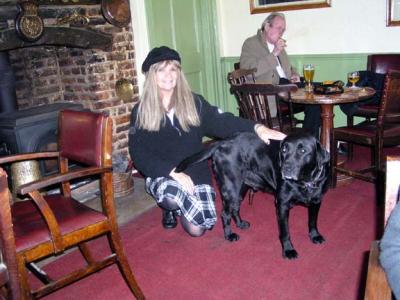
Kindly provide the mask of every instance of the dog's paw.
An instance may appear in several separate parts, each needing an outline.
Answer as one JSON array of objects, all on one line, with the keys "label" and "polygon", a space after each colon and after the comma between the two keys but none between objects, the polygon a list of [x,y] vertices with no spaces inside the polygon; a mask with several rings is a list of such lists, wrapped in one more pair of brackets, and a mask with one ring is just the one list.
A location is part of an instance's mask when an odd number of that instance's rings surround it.
[{"label": "dog's paw", "polygon": [[283,253],[283,257],[289,259],[289,260],[296,259],[298,258],[298,254],[296,250],[292,249],[293,250],[284,250]]},{"label": "dog's paw", "polygon": [[241,229],[248,229],[250,227],[250,223],[246,221],[244,221],[242,220],[241,222],[236,224],[237,227]]},{"label": "dog's paw", "polygon": [[325,240],[323,236],[322,235],[318,235],[316,236],[310,236],[311,241],[315,244],[321,244],[325,242]]},{"label": "dog's paw", "polygon": [[231,234],[225,236],[225,239],[231,242],[237,241],[241,238],[240,237],[239,235],[235,233],[231,233]]}]

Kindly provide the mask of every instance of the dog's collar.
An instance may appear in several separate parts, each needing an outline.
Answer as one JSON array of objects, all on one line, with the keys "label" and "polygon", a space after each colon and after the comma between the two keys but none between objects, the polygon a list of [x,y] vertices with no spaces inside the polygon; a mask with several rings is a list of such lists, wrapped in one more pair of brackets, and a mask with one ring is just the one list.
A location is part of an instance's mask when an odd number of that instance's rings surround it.
[{"label": "dog's collar", "polygon": [[314,180],[309,182],[304,182],[304,186],[308,189],[314,189],[319,187],[316,184],[316,183],[321,176],[323,171],[323,168],[320,168],[318,173]]},{"label": "dog's collar", "polygon": [[317,188],[317,185],[313,182],[305,182],[304,185],[307,189],[313,189]]}]

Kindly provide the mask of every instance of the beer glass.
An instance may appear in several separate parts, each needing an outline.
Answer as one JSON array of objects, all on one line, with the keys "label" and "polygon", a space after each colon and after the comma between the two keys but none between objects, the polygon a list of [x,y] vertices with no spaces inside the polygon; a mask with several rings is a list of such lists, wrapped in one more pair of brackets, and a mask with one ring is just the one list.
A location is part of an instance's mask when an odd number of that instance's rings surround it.
[{"label": "beer glass", "polygon": [[305,87],[305,91],[310,92],[314,91],[313,90],[313,86],[312,83],[314,75],[315,70],[313,65],[311,64],[305,64],[303,67],[303,75],[306,83]]},{"label": "beer glass", "polygon": [[349,72],[348,75],[348,80],[352,85],[351,84],[350,88],[357,88],[357,86],[355,84],[359,81],[360,77],[359,72],[357,71],[352,71],[354,72]]}]

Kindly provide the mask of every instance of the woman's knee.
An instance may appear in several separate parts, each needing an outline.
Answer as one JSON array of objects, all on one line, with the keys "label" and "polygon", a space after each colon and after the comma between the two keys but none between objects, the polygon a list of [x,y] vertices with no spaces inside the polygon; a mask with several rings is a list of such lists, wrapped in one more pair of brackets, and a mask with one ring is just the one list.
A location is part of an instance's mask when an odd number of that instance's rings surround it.
[{"label": "woman's knee", "polygon": [[183,228],[190,236],[195,237],[199,237],[205,234],[206,228],[198,226],[195,225],[191,223],[183,216],[182,216],[180,220],[181,220],[181,224]]},{"label": "woman's knee", "polygon": [[178,210],[179,208],[179,207],[175,199],[170,198],[166,197],[163,197],[160,202],[159,200],[157,203],[161,208],[168,210]]},{"label": "woman's knee", "polygon": [[205,229],[201,229],[201,231],[187,231],[188,234],[192,237],[200,237],[204,235],[205,231]]}]

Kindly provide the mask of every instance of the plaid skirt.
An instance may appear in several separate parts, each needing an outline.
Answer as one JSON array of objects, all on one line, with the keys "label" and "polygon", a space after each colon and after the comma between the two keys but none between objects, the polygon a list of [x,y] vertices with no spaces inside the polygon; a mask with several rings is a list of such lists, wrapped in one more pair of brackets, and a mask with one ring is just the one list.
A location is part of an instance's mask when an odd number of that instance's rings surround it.
[{"label": "plaid skirt", "polygon": [[164,177],[159,177],[154,179],[150,178],[146,178],[146,191],[155,199],[157,203],[161,203],[166,199],[171,199],[175,200],[180,210],[180,213],[192,224],[209,229],[216,223],[217,219],[215,205],[216,194],[212,186],[206,184],[196,185],[195,188],[194,194],[187,193],[177,181]]}]

